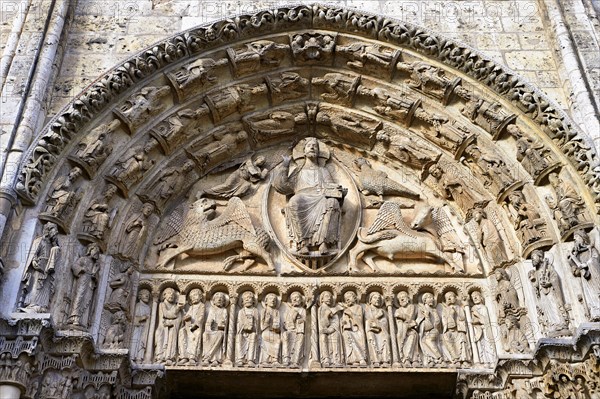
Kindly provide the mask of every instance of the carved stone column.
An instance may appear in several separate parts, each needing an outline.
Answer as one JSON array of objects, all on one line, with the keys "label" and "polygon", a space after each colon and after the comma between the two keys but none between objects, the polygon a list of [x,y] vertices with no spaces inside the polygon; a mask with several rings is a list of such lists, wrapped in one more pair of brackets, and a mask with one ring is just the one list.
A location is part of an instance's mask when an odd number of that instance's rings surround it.
[{"label": "carved stone column", "polygon": [[21,390],[16,386],[7,384],[3,385],[0,385],[0,398],[5,399],[19,399],[21,394]]},{"label": "carved stone column", "polygon": [[385,297],[388,314],[388,321],[391,339],[393,362],[393,367],[400,367],[400,357],[398,349],[397,338],[395,324],[394,312],[393,305],[393,295],[390,294]]},{"label": "carved stone column", "polygon": [[319,335],[318,331],[317,318],[318,318],[317,311],[317,307],[315,303],[311,308],[311,330],[310,355],[309,368],[321,367],[320,361],[319,361],[318,340]]},{"label": "carved stone column", "polygon": [[153,292],[152,305],[151,317],[149,331],[148,342],[146,347],[146,351],[144,357],[144,363],[149,364],[153,364],[154,344],[154,334],[156,327],[156,321],[159,297],[159,292]]},{"label": "carved stone column", "polygon": [[237,301],[237,294],[232,294],[230,298],[229,319],[226,345],[226,358],[224,362],[224,366],[233,366],[234,356],[234,347],[235,325],[235,309]]}]

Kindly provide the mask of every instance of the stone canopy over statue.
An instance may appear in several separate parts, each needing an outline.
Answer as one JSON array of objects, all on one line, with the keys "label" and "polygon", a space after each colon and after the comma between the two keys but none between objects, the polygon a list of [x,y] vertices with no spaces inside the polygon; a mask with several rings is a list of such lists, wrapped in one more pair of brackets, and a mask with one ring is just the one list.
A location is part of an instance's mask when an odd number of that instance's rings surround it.
[{"label": "stone canopy over statue", "polygon": [[[333,174],[327,166],[330,155],[330,151],[325,144],[313,137],[309,137],[297,143],[292,152],[292,157],[284,155],[282,164],[276,169],[273,184],[276,191],[288,197],[287,205],[283,210],[290,240],[291,249],[296,255],[305,256],[313,255],[318,256],[332,255],[338,252],[340,232],[340,213],[344,198],[348,190],[335,181]],[[293,157],[294,164],[290,165]]]}]

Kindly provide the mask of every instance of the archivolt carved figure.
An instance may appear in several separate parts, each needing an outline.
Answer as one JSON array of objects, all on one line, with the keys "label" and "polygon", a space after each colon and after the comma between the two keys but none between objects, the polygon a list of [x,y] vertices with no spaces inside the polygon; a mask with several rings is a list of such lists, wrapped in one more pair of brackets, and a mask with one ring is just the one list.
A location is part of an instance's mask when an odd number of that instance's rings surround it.
[{"label": "archivolt carved figure", "polygon": [[308,122],[307,114],[305,110],[296,108],[300,112],[294,113],[292,109],[280,110],[264,113],[260,113],[244,117],[243,119],[249,130],[252,134],[254,139],[260,143],[267,143],[273,140],[282,139],[296,133],[298,125],[305,126]]},{"label": "archivolt carved figure", "polygon": [[396,65],[396,69],[410,75],[410,79],[405,80],[409,87],[434,98],[446,105],[451,99],[455,87],[460,84],[461,80],[460,78],[451,79],[446,75],[442,69],[420,61],[407,63],[399,61]]},{"label": "archivolt carved figure", "polygon": [[232,197],[221,214],[215,217],[216,211],[216,202],[210,199],[201,198],[194,202],[185,216],[183,206],[176,209],[162,226],[158,236],[154,239],[154,244],[159,246],[159,258],[157,262],[157,267],[165,267],[172,260],[183,254],[201,257],[216,254],[220,254],[232,249],[239,251],[238,255],[233,255],[226,258],[223,263],[224,270],[229,270],[237,261],[244,261],[244,271],[255,263],[256,257],[263,259],[270,270],[274,270],[272,258],[267,249],[270,242],[269,235],[261,228],[255,228],[243,202],[237,197]]},{"label": "archivolt carved figure", "polygon": [[166,105],[162,99],[169,95],[171,90],[169,86],[156,87],[150,86],[143,89],[130,97],[116,112],[118,116],[126,122],[132,132],[135,132],[137,128],[148,121],[152,117],[157,115],[165,109]]},{"label": "archivolt carved figure", "polygon": [[227,87],[220,89],[216,89],[207,94],[205,100],[212,114],[213,119],[215,123],[236,112],[243,113],[251,111],[255,108],[255,95],[262,94],[267,92],[266,84],[262,83],[253,85],[247,84],[240,84],[235,86]]},{"label": "archivolt carved figure", "polygon": [[491,134],[494,139],[497,139],[503,132],[508,124],[514,122],[516,115],[508,112],[499,103],[488,101],[479,96],[467,91],[466,89],[457,90],[457,94],[467,101],[465,105],[460,112],[474,123],[480,126]]},{"label": "archivolt carved figure", "polygon": [[195,110],[188,108],[183,109],[167,117],[157,124],[149,133],[158,141],[164,153],[168,154],[180,144],[184,142],[198,131],[199,122],[202,117],[210,113],[208,106],[204,104]]},{"label": "archivolt carved figure", "polygon": [[537,209],[528,203],[522,191],[518,190],[509,194],[507,206],[509,214],[513,222],[515,228],[522,243],[526,247],[547,237],[546,227],[547,228],[545,219],[540,214]]},{"label": "archivolt carved figure", "polygon": [[117,255],[124,259],[130,259],[137,262],[139,259],[139,253],[143,246],[145,241],[148,227],[148,219],[154,210],[154,206],[148,202],[142,205],[141,210],[132,214],[125,222],[124,226],[120,234]]},{"label": "archivolt carved figure", "polygon": [[432,127],[423,131],[423,132],[431,141],[450,152],[454,155],[455,159],[459,159],[465,149],[475,138],[475,134],[466,127],[460,124],[455,120],[449,120],[444,117],[444,119],[436,118],[427,118],[425,121]]},{"label": "archivolt carved figure", "polygon": [[85,254],[77,259],[71,266],[71,271],[74,279],[68,316],[67,323],[72,326],[86,328],[89,323],[95,291],[98,281],[99,266],[98,261],[100,254],[100,249],[96,243],[92,243],[87,246]]},{"label": "archivolt carved figure", "polygon": [[554,198],[548,196],[546,199],[547,203],[554,212],[554,217],[558,224],[561,234],[566,235],[570,229],[577,226],[581,223],[585,222],[584,217],[584,200],[571,184],[562,180],[557,173],[550,173],[548,177],[549,181],[554,192]]},{"label": "archivolt carved figure", "polygon": [[525,135],[518,126],[514,124],[509,124],[506,130],[516,139],[517,153],[517,160],[522,164],[525,169],[534,179],[537,185],[550,171],[555,170],[560,167],[560,163],[555,160],[550,149],[546,147],[543,143],[538,142],[527,137]]},{"label": "archivolt carved figure", "polygon": [[391,71],[399,55],[399,51],[391,48],[374,44],[369,44],[362,42],[356,42],[343,46],[336,46],[336,53],[349,60],[345,63],[350,68],[365,72],[386,70]]},{"label": "archivolt carved figure", "polygon": [[110,210],[110,202],[116,193],[117,191],[117,186],[108,183],[103,195],[94,200],[85,213],[82,222],[83,234],[91,236],[92,239],[103,240],[106,232],[110,228],[112,218],[116,215],[116,209]]},{"label": "archivolt carved figure", "polygon": [[497,217],[489,218],[487,213],[482,206],[477,206],[467,213],[467,222],[464,229],[471,234],[477,248],[483,252],[492,268],[506,265],[512,262],[512,257],[509,253],[505,239],[505,235],[501,235],[503,228],[501,223]]},{"label": "archivolt carved figure", "polygon": [[293,156],[296,162],[290,172],[291,157],[283,156],[283,163],[275,171],[273,186],[279,193],[290,196],[287,205],[284,209],[291,247],[296,254],[307,256],[314,252],[320,255],[330,255],[338,252],[341,206],[347,189],[335,182],[332,172],[327,168],[325,164],[329,158],[329,150],[315,138],[309,137],[298,144],[294,149]]},{"label": "archivolt carved figure", "polygon": [[515,180],[512,175],[511,171],[502,159],[495,155],[483,150],[475,144],[471,144],[464,150],[468,157],[467,164],[471,166],[472,170],[476,173],[482,176],[485,181],[484,185],[491,189],[496,195],[501,196],[520,183]]},{"label": "archivolt carved figure", "polygon": [[158,311],[157,326],[155,334],[155,351],[154,355],[156,363],[162,363],[166,365],[174,365],[177,354],[177,341],[179,329],[181,322],[181,311],[185,304],[177,302],[177,293],[173,288],[167,287],[162,294],[162,300],[158,307]]},{"label": "archivolt carved figure", "polygon": [[340,324],[340,317],[338,314],[343,310],[343,306],[336,304],[333,295],[330,291],[323,291],[320,295],[319,299],[318,320],[320,359],[321,367],[343,367],[343,358],[344,354]]},{"label": "archivolt carved figure", "polygon": [[138,292],[138,301],[135,306],[131,339],[130,352],[132,361],[136,363],[143,363],[147,346],[151,314],[150,291],[144,288]]},{"label": "archivolt carved figure", "polygon": [[[401,259],[429,259],[448,263],[455,272],[464,272],[463,249],[461,244],[457,241],[457,237],[449,220],[443,209],[426,206],[420,209],[409,227],[402,217],[401,204],[389,201],[385,201],[379,210],[374,221],[369,228],[361,227],[358,232],[358,243],[349,251],[349,268],[356,270],[357,262],[361,257],[374,273],[378,269],[373,259],[379,255],[390,260]],[[426,230],[421,232],[416,230]]]},{"label": "archivolt carved figure", "polygon": [[247,133],[236,123],[219,127],[215,132],[203,139],[196,141],[187,148],[186,152],[188,152],[198,165],[201,172],[204,172],[210,165],[214,165],[232,155],[236,149],[247,141],[248,137]]},{"label": "archivolt carved figure", "polygon": [[200,349],[202,333],[202,329],[204,322],[205,307],[202,301],[202,291],[198,288],[194,288],[189,292],[188,297],[189,305],[187,309],[183,314],[178,335],[178,351],[179,355],[177,364],[186,365],[184,364],[196,365],[200,354]]},{"label": "archivolt carved figure", "polygon": [[127,263],[119,267],[118,261],[114,267],[116,270],[114,275],[109,282],[109,286],[111,289],[110,295],[104,305],[105,309],[106,309],[113,313],[119,310],[128,311],[130,303],[129,302],[130,289],[131,275],[134,271],[133,266]]},{"label": "archivolt carved figure", "polygon": [[259,322],[260,318],[258,309],[256,307],[256,303],[255,294],[250,291],[244,291],[241,296],[241,307],[238,311],[237,316],[237,323],[235,346],[235,365],[252,367],[256,366],[258,350],[258,334],[260,326]]},{"label": "archivolt carved figure", "polygon": [[399,351],[400,361],[405,367],[415,366],[419,364],[420,358],[418,349],[419,335],[417,320],[417,305],[413,304],[407,291],[401,291],[397,294],[398,306],[394,313],[394,317],[396,320],[396,326],[397,342]]},{"label": "archivolt carved figure", "polygon": [[217,68],[228,64],[228,59],[223,59],[215,60],[211,58],[201,58],[183,66],[173,72],[167,74],[167,75],[177,92],[180,101],[183,101],[188,96],[212,84],[216,83],[217,77],[214,73]]},{"label": "archivolt carved figure", "polygon": [[246,43],[245,47],[236,49],[230,48],[227,49],[227,54],[233,65],[236,76],[240,76],[251,73],[263,68],[274,68],[280,65],[280,64],[290,49],[289,45],[277,43],[269,40],[257,40],[257,41]]},{"label": "archivolt carved figure", "polygon": [[18,304],[18,310],[24,312],[31,312],[42,313],[48,311],[49,304],[54,290],[54,274],[60,254],[60,247],[58,239],[58,231],[57,226],[53,223],[46,223],[43,228],[42,236],[37,237],[34,241],[30,252],[25,273],[22,279],[22,290],[21,297]]},{"label": "archivolt carved figure", "polygon": [[64,230],[68,223],[65,219],[69,219],[71,213],[81,198],[81,196],[74,185],[82,174],[80,167],[73,167],[69,172],[67,176],[62,176],[57,179],[52,186],[51,190],[49,191],[44,212],[40,215],[45,217],[59,226]]},{"label": "archivolt carved figure", "polygon": [[443,199],[452,199],[461,210],[466,214],[470,209],[487,202],[483,194],[476,189],[473,184],[469,184],[464,173],[457,166],[454,168],[450,163],[443,166],[437,162],[435,163],[426,164],[423,173],[423,180],[428,174],[433,177],[439,187],[439,191]]},{"label": "archivolt carved figure", "polygon": [[248,194],[254,186],[266,177],[268,170],[264,167],[266,160],[264,156],[259,156],[254,159],[249,158],[240,165],[238,169],[229,175],[226,179],[224,183],[203,190],[202,196],[218,198],[219,199],[228,199],[234,197],[242,197]]},{"label": "archivolt carved figure", "polygon": [[384,148],[383,155],[399,161],[414,169],[421,170],[428,164],[438,161],[442,154],[436,147],[426,140],[406,131],[387,125],[376,137],[382,142]]},{"label": "archivolt carved figure", "polygon": [[419,305],[417,318],[416,322],[419,327],[419,332],[420,346],[423,353],[423,363],[425,367],[429,367],[437,365],[441,365],[443,360],[439,345],[439,340],[441,324],[441,320],[435,307],[435,300],[432,293],[427,292],[422,295],[421,302]]},{"label": "archivolt carved figure", "polygon": [[377,367],[390,367],[392,356],[388,316],[385,307],[383,296],[378,292],[373,292],[369,294],[368,303],[365,307],[365,316],[367,343],[369,356],[372,366]]},{"label": "archivolt carved figure", "polygon": [[573,275],[580,278],[583,295],[587,309],[587,317],[592,321],[600,321],[600,254],[598,250],[591,241],[589,235],[583,230],[577,230],[574,234],[574,239],[575,243],[568,256],[569,261]]},{"label": "archivolt carved figure", "polygon": [[346,364],[349,366],[359,366],[366,367],[367,352],[365,336],[364,319],[364,311],[358,300],[357,294],[353,291],[348,291],[344,293],[344,308],[342,314],[341,324]]},{"label": "archivolt carved figure", "polygon": [[444,356],[449,363],[457,365],[464,365],[471,360],[471,354],[470,343],[468,337],[466,314],[464,308],[456,303],[456,293],[449,291],[444,294],[444,302],[441,306],[442,332],[442,347]]},{"label": "archivolt carved figure", "polygon": [[112,150],[111,139],[110,137],[120,125],[121,123],[117,118],[109,123],[101,125],[92,130],[89,134],[91,138],[79,144],[77,151],[69,158],[81,166],[89,176],[93,177],[98,168],[110,154]]},{"label": "archivolt carved figure", "polygon": [[210,365],[215,366],[222,364],[225,346],[226,331],[228,324],[229,316],[227,307],[229,303],[227,295],[222,292],[217,292],[212,296],[211,305],[206,320],[203,336],[203,344],[202,365],[206,366]]},{"label": "archivolt carved figure", "polygon": [[170,199],[180,191],[184,186],[185,180],[189,173],[193,171],[195,165],[192,160],[186,160],[181,166],[177,165],[166,168],[158,178],[155,184],[146,190],[146,192],[141,196],[145,201],[154,203],[155,206],[160,209],[164,207]]},{"label": "archivolt carved figure", "polygon": [[[285,329],[282,333],[282,358],[283,366],[287,367],[298,368],[304,359],[304,343],[306,328],[306,318],[307,314],[303,296],[299,291],[295,291],[290,294],[288,306],[284,315],[283,324]],[[306,306],[310,307],[311,303]]]},{"label": "archivolt carved figure", "polygon": [[320,97],[325,101],[342,105],[350,106],[352,103],[360,82],[360,77],[358,76],[336,73],[328,73],[321,77],[312,77],[312,85],[318,87],[322,87],[323,92]]},{"label": "archivolt carved figure", "polygon": [[278,367],[282,364],[280,362],[281,336],[281,318],[279,308],[279,301],[276,294],[272,293],[268,293],[265,297],[261,314],[260,326],[261,334],[260,367]]},{"label": "archivolt carved figure", "polygon": [[474,334],[473,338],[479,359],[479,362],[490,366],[494,361],[496,357],[494,338],[491,326],[488,310],[484,302],[483,297],[480,291],[472,291],[471,296],[473,304],[471,307],[471,322]]},{"label": "archivolt carved figure", "polygon": [[127,195],[129,188],[134,184],[138,182],[142,179],[144,173],[154,165],[155,161],[150,158],[150,152],[155,148],[157,141],[153,138],[149,138],[143,145],[134,147],[126,151],[122,157],[116,162],[110,173],[106,177],[109,181],[113,183],[122,190],[125,195]]},{"label": "archivolt carved figure", "polygon": [[309,91],[309,80],[293,72],[283,72],[277,75],[272,75],[265,78],[267,83],[273,104],[279,104],[286,101],[300,98],[306,96]]},{"label": "archivolt carved figure", "polygon": [[569,333],[569,324],[568,311],[570,307],[566,306],[559,276],[554,268],[550,259],[546,257],[544,251],[538,249],[533,251],[531,255],[534,269],[529,272],[529,278],[533,286],[538,302],[536,306],[540,317],[540,322],[550,336],[554,336],[565,335]]}]

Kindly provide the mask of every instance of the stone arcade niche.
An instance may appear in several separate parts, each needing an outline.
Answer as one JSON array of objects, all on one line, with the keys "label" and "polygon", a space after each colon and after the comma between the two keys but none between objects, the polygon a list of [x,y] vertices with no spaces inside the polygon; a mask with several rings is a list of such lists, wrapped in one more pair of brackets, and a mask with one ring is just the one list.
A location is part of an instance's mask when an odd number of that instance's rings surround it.
[{"label": "stone arcade niche", "polygon": [[533,88],[477,52],[417,27],[356,11],[313,5],[259,12],[187,31],[154,45],[101,77],[45,128],[23,162],[17,189],[25,211],[15,217],[12,239],[30,248],[28,260],[21,262],[12,298],[14,312],[2,327],[4,368],[0,378],[23,387],[24,398],[158,398],[220,395],[318,397],[335,395],[493,398],[556,397],[567,390],[598,398],[600,279],[597,230],[600,181],[593,169],[596,155],[558,107]]}]

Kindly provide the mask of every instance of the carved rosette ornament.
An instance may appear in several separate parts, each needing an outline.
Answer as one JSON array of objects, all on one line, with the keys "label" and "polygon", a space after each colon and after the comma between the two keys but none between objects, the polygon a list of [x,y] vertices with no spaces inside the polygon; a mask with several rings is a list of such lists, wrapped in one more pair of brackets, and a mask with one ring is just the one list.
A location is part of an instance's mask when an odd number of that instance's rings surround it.
[{"label": "carved rosette ornament", "polygon": [[[597,156],[564,114],[536,90],[474,51],[410,25],[354,11],[315,5],[264,11],[189,30],[140,53],[96,81],[41,133],[26,153],[15,188],[23,205],[37,205],[11,216],[9,226],[25,226],[10,236],[29,251],[29,257],[1,252],[3,263],[22,272],[19,293],[12,292],[12,324],[26,332],[25,317],[57,320],[45,332],[39,365],[12,348],[35,344],[42,334],[0,333],[0,381],[16,384],[32,375],[25,397],[158,398],[155,382],[173,370],[183,373],[285,369],[314,373],[341,369],[376,369],[414,373],[414,368],[460,370],[458,388],[464,398],[523,397],[533,392],[574,398],[598,395],[597,356],[583,348],[597,343],[597,326],[584,323],[600,320],[597,213],[600,191]],[[555,350],[548,338],[558,338],[566,350]],[[78,240],[86,246],[76,250],[69,244]],[[19,284],[2,282],[3,291]]]}]

